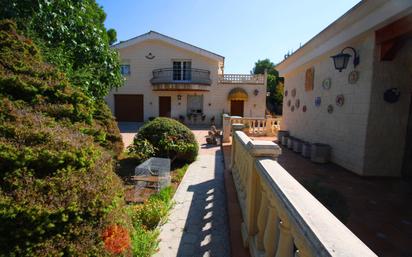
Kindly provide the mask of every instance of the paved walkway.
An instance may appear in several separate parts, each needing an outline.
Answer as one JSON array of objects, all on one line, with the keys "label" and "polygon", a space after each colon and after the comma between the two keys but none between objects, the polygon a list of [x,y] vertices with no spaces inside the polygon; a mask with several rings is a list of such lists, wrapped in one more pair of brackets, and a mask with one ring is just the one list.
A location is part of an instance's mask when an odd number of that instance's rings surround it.
[{"label": "paved walkway", "polygon": [[170,213],[169,220],[161,228],[159,248],[159,252],[153,256],[159,257],[190,256],[190,257],[205,256],[212,256],[223,257],[230,256],[230,248],[224,182],[224,168],[223,157],[220,147],[209,147],[205,145],[205,140],[206,130],[193,130],[201,147],[198,158],[195,162],[190,165],[185,175],[174,196],[175,205]]}]

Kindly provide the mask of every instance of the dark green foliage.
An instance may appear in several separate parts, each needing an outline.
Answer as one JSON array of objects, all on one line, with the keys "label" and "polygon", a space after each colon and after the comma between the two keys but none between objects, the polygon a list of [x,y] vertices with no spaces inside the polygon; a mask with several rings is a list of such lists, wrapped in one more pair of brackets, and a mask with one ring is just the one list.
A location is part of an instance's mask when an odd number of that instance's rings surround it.
[{"label": "dark green foliage", "polygon": [[349,209],[344,196],[336,190],[330,187],[321,184],[319,180],[311,180],[309,181],[304,181],[303,185],[309,192],[331,212],[343,223],[346,224],[349,217],[350,216]]},{"label": "dark green foliage", "polygon": [[117,34],[116,30],[112,29],[108,29],[110,30],[107,30],[107,34],[109,39],[109,44],[111,45],[117,41]]},{"label": "dark green foliage", "polygon": [[23,30],[24,34],[33,38],[40,47],[47,61],[57,66],[61,70],[65,72],[71,84],[81,88],[86,94],[100,99],[106,95],[111,88],[121,86],[123,82],[120,69],[117,53],[109,47],[109,43],[115,42],[116,33],[113,29],[106,31],[104,24],[106,15],[94,0],[75,1],[71,0],[10,0],[1,2],[0,19],[11,19],[17,22],[19,29]]},{"label": "dark green foliage", "polygon": [[173,160],[171,161],[178,160],[188,163],[192,162],[195,160],[198,153],[198,144],[192,131],[184,125],[177,121],[169,118],[158,117],[153,120],[146,123],[140,128],[136,136],[135,142],[137,141],[147,139],[155,148],[155,156],[171,158]]},{"label": "dark green foliage", "polygon": [[264,74],[264,71],[267,70],[267,91],[270,95],[267,98],[267,105],[269,110],[277,114],[282,114],[281,108],[283,101],[283,78],[279,77],[279,73],[275,68],[275,64],[268,59],[258,60],[255,64],[254,68],[252,70],[252,74]]},{"label": "dark green foliage", "polygon": [[143,138],[141,138],[135,137],[132,144],[128,147],[129,157],[133,158],[139,163],[141,163],[150,158],[154,156],[156,151],[155,147],[147,140]]},{"label": "dark green foliage", "polygon": [[0,256],[57,256],[62,255],[85,256],[104,256],[108,254],[102,245],[101,232],[107,226],[116,222],[130,229],[131,224],[127,215],[123,210],[123,185],[114,172],[113,155],[120,153],[122,146],[119,133],[113,118],[104,103],[92,99],[70,84],[62,73],[50,65],[43,63],[40,51],[29,39],[19,35],[13,22],[2,20],[0,24],[0,225]]}]

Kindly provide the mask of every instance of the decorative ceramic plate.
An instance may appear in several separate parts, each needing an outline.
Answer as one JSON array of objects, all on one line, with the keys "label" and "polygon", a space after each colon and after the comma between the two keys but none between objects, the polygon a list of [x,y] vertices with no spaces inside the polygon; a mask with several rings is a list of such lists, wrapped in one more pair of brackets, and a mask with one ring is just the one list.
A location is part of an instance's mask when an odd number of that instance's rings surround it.
[{"label": "decorative ceramic plate", "polygon": [[292,89],[291,93],[292,97],[295,97],[296,95],[296,89]]},{"label": "decorative ceramic plate", "polygon": [[288,100],[287,104],[288,108],[291,104],[291,100]]},{"label": "decorative ceramic plate", "polygon": [[358,81],[359,77],[359,72],[355,70],[354,70],[350,72],[348,76],[348,80],[349,84],[354,84]]},{"label": "decorative ceramic plate", "polygon": [[322,83],[322,87],[327,90],[331,88],[331,78],[327,78],[325,79],[324,79]]},{"label": "decorative ceramic plate", "polygon": [[300,105],[300,100],[298,99],[295,100],[295,105],[296,109],[298,109]]},{"label": "decorative ceramic plate", "polygon": [[330,105],[332,104],[328,105],[327,110],[328,113],[332,113],[334,109],[332,105]]},{"label": "decorative ceramic plate", "polygon": [[295,107],[293,105],[291,108],[292,113],[293,112],[294,112]]},{"label": "decorative ceramic plate", "polygon": [[302,111],[305,112],[307,111],[307,108],[305,104],[302,108]]},{"label": "decorative ceramic plate", "polygon": [[286,96],[284,97],[288,96],[288,90],[285,90],[284,96]]},{"label": "decorative ceramic plate", "polygon": [[316,97],[315,100],[315,106],[318,107],[321,105],[321,97]]},{"label": "decorative ceramic plate", "polygon": [[344,95],[340,94],[341,95],[337,95],[336,100],[336,105],[338,106],[342,106],[344,103]]}]

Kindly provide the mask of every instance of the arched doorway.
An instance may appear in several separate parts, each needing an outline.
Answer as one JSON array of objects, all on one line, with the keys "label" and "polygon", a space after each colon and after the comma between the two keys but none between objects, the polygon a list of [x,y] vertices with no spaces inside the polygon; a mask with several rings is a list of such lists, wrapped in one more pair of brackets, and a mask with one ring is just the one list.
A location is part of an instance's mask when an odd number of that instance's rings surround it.
[{"label": "arched doorway", "polygon": [[235,88],[230,91],[228,95],[228,99],[230,102],[230,115],[233,116],[244,116],[244,104],[248,99],[248,95],[246,91],[244,89],[240,88]]}]

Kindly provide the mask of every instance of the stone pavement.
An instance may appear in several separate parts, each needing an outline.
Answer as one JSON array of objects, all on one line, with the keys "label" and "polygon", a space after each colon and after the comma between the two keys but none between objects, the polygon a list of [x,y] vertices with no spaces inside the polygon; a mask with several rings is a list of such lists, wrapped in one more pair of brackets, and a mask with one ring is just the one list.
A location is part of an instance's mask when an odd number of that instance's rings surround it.
[{"label": "stone pavement", "polygon": [[201,147],[199,153],[198,159],[190,165],[185,175],[174,196],[175,205],[171,211],[168,221],[161,227],[159,250],[154,256],[159,257],[172,257],[177,256],[181,257],[188,256],[192,257],[203,256],[210,256],[223,257],[230,256],[230,250],[228,220],[226,206],[226,200],[224,184],[224,168],[223,157],[220,147],[208,147],[205,143],[206,130],[193,130]]}]

